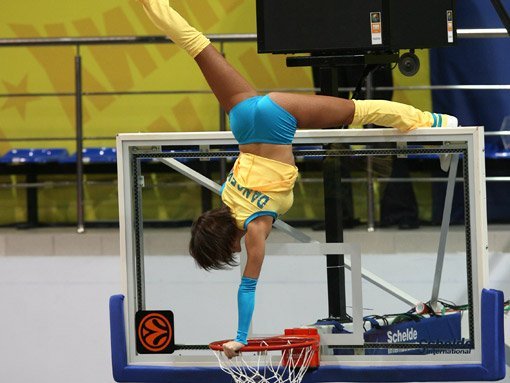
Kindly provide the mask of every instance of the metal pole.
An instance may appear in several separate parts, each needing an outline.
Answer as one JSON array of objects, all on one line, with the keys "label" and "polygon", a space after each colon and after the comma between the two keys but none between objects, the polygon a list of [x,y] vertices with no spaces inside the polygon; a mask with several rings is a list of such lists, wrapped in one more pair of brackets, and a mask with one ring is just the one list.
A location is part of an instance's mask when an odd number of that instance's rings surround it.
[{"label": "metal pole", "polygon": [[24,227],[30,228],[34,228],[39,225],[38,214],[38,190],[35,185],[37,182],[37,173],[36,169],[32,170],[33,166],[29,165],[31,170],[27,173],[26,178],[27,184],[34,184],[34,187],[28,187],[26,191],[27,211],[27,221]]},{"label": "metal pole", "polygon": [[[325,228],[326,242],[331,243],[342,243],[344,239],[343,236],[343,210],[342,203],[343,195],[342,191],[343,187],[341,181],[341,162],[340,157],[326,157],[323,162],[324,197],[325,217]],[[329,317],[334,318],[342,322],[350,319],[346,311],[345,272],[345,268],[344,255],[334,254],[330,254],[326,256],[327,258],[327,273]],[[320,68],[321,84],[322,94],[338,97],[338,68],[334,67]]]},{"label": "metal pole", "polygon": [[504,6],[501,1],[502,0],[491,0],[492,4],[494,7],[497,13],[503,24],[508,32],[508,33],[510,37],[510,17]]},{"label": "metal pole", "polygon": [[430,303],[431,307],[435,310],[440,310],[437,306],[438,301],[445,255],[447,236],[448,234],[451,216],[457,171],[459,159],[459,154],[453,154],[450,167],[444,206],[438,252],[437,255],[433,286]]},{"label": "metal pole", "polygon": [[83,186],[83,152],[82,154],[83,146],[83,109],[82,98],[83,94],[82,83],[82,71],[80,51],[80,45],[77,45],[75,60],[75,103],[76,111],[75,109],[76,121],[76,159],[77,163],[76,174],[77,200],[77,233],[84,233]]},{"label": "metal pole", "polygon": [[[136,44],[164,44],[173,43],[168,37],[159,35],[157,36],[132,36],[88,37],[68,37],[46,38],[0,38],[0,48],[4,47],[37,46],[48,46],[91,45],[110,45],[125,44],[129,45]],[[481,29],[457,29],[457,37],[460,39],[486,38],[508,38],[508,31],[504,28],[485,28]],[[213,43],[220,42],[257,42],[257,34],[208,34],[207,36]]]},{"label": "metal pole", "polygon": [[[373,160],[371,156],[368,156],[367,159],[367,231],[372,233],[375,229],[375,217],[374,210],[375,212],[374,193],[373,166]],[[366,79],[366,100],[372,99],[374,95],[373,76],[373,72],[370,72]],[[370,128],[371,126],[367,126]]]},{"label": "metal pole", "polygon": [[[219,121],[220,131],[226,131],[226,125],[227,123],[226,118],[226,114],[224,110],[220,104],[219,109]],[[225,182],[226,178],[226,160],[227,159],[224,158],[220,159],[220,183],[222,184]],[[224,43],[222,41],[220,44],[220,52],[223,57],[225,57],[224,47]]]}]

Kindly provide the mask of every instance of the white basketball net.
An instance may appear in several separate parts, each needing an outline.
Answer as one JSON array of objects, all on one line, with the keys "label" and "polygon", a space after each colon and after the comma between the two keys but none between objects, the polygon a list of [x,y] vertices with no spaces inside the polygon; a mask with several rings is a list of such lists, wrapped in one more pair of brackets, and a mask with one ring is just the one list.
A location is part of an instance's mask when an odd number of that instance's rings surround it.
[{"label": "white basketball net", "polygon": [[[214,351],[219,363],[221,369],[232,377],[235,383],[300,383],[304,376],[309,366],[313,356],[313,346],[298,348],[292,348],[282,351],[281,350],[269,351],[252,352],[240,355],[229,360],[222,351]],[[265,342],[261,342],[262,347]]]}]

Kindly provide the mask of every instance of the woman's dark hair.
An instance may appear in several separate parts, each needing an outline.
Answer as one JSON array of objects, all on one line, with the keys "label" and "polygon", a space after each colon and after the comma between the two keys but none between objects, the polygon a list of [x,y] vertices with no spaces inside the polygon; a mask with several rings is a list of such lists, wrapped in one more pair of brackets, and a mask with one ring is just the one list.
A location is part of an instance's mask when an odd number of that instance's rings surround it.
[{"label": "woman's dark hair", "polygon": [[205,270],[220,269],[226,269],[237,265],[233,252],[233,248],[237,233],[237,229],[235,220],[230,210],[226,205],[220,208],[211,210],[204,213],[194,222],[191,228],[191,238],[189,246],[189,252],[199,266]]}]

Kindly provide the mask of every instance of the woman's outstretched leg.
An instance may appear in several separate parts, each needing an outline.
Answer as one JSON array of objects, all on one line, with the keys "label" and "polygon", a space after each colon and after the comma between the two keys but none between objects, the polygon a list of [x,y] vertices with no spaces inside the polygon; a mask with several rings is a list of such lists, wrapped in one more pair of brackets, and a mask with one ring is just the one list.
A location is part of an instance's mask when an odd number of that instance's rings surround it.
[{"label": "woman's outstretched leg", "polygon": [[195,59],[211,89],[215,95],[223,109],[228,113],[233,107],[243,100],[257,95],[256,91],[225,59],[216,49],[213,45],[209,45],[195,57]]},{"label": "woman's outstretched leg", "polygon": [[383,100],[349,100],[326,96],[289,94],[285,93],[270,93],[271,99],[291,113],[297,119],[299,128],[311,129],[332,127],[351,124],[358,125],[374,124],[389,127],[393,127],[405,132],[420,127],[457,127],[457,119],[452,116],[427,112],[422,111],[409,105]]},{"label": "woman's outstretched leg", "polygon": [[238,103],[247,98],[257,95],[255,90],[224,58],[211,44],[209,40],[200,32],[188,24],[188,22],[172,8],[168,4],[168,0],[137,0],[142,4],[144,9],[150,20],[172,40],[177,45],[183,49],[195,59],[208,83],[223,109],[227,112]]},{"label": "woman's outstretched leg", "polygon": [[[407,131],[419,127],[444,126],[456,126],[457,122],[454,117],[421,111],[408,105],[379,100],[357,100],[353,101],[324,96],[312,96],[278,93],[272,93],[271,98],[290,112],[297,119],[299,128],[323,128],[347,124],[374,124],[390,127],[394,127],[402,131]],[[175,44],[184,49],[195,59],[217,99],[226,112],[243,100],[257,94],[255,90],[223,57],[203,34],[192,27],[173,9],[168,5],[167,0],[138,0],[153,23],[170,37]]]},{"label": "woman's outstretched leg", "polygon": [[355,111],[353,120],[353,124],[360,125],[375,124],[388,127],[393,127],[405,132],[421,127],[458,127],[458,122],[457,118],[446,114],[433,113],[420,110],[412,106],[405,104],[384,100],[355,100]]}]

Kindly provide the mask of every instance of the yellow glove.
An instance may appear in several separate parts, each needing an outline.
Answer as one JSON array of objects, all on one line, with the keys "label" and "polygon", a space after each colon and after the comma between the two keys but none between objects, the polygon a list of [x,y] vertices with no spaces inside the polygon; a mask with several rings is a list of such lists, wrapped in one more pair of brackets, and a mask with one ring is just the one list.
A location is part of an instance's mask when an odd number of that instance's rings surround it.
[{"label": "yellow glove", "polygon": [[168,5],[168,0],[137,0],[142,4],[145,11],[149,18],[154,24],[158,28],[164,32],[174,43],[185,50],[194,58],[211,43],[202,33],[191,27],[183,17]]}]

